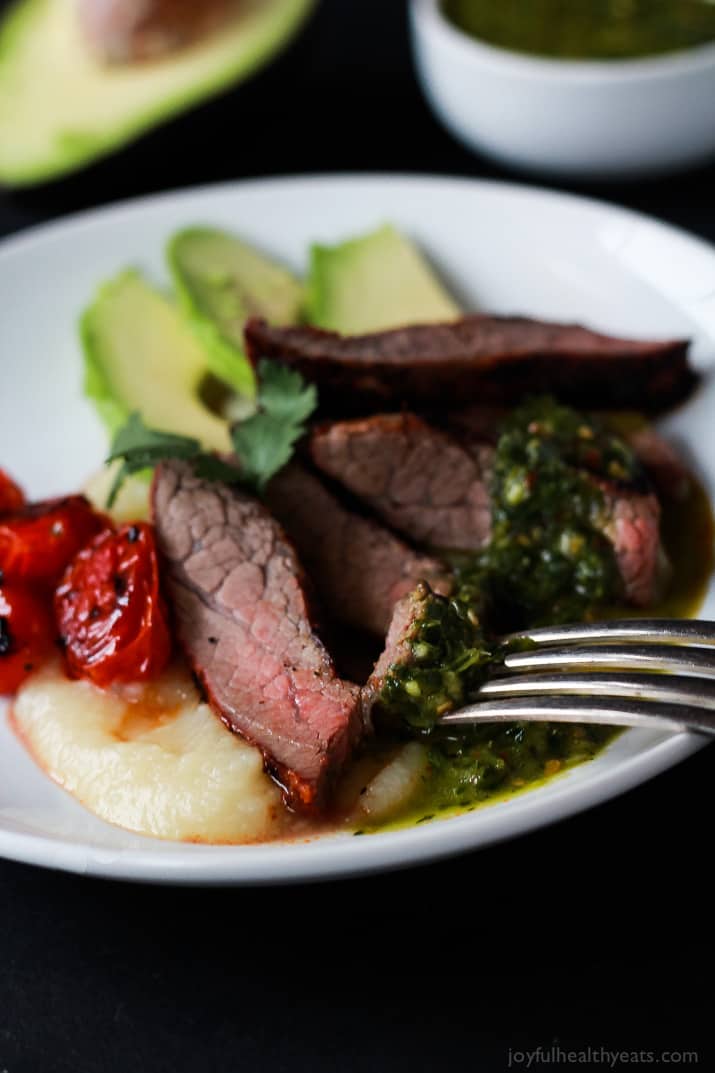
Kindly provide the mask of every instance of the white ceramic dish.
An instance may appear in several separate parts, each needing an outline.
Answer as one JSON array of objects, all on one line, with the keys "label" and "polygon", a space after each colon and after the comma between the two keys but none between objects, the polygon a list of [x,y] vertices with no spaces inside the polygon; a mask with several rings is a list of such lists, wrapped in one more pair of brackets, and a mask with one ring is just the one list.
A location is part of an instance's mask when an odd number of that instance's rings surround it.
[{"label": "white ceramic dish", "polygon": [[715,44],[663,56],[626,61],[580,62],[534,57],[493,47],[460,31],[443,15],[439,0],[411,0],[412,29],[417,67],[426,96],[445,125],[469,147],[519,168],[578,177],[631,177],[694,165],[715,155],[715,123],[712,118],[715,95]]},{"label": "white ceramic dish", "polygon": [[[81,392],[81,368],[75,328],[78,313],[99,282],[126,264],[139,264],[160,282],[166,281],[161,248],[174,229],[200,221],[231,228],[300,269],[310,240],[333,241],[390,219],[422,243],[467,306],[585,321],[619,334],[692,335],[696,364],[709,371],[715,364],[715,251],[685,235],[649,219],[594,202],[514,186],[443,179],[395,177],[343,177],[241,183],[160,196],[85,214],[12,239],[0,246],[0,463],[19,477],[34,497],[77,489],[107,449],[103,431]],[[332,836],[308,843],[210,847],[155,841],[124,832],[95,819],[40,772],[1,719],[0,724],[0,852],[10,858],[94,875],[155,882],[217,884],[285,882],[362,873],[454,854],[532,830],[618,794],[682,759],[701,745],[699,738],[630,731],[597,759],[540,788],[460,817],[397,832],[366,837]],[[710,493],[715,496],[715,380],[710,378],[686,407],[668,419],[669,431],[688,446]],[[709,593],[703,613],[715,618],[715,585]]]}]

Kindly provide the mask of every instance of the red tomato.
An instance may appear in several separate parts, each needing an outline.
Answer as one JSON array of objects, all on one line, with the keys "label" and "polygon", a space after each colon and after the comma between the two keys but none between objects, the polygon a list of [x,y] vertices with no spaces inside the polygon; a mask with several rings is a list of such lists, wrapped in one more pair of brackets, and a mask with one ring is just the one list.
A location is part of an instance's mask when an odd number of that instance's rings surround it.
[{"label": "red tomato", "polygon": [[8,476],[6,472],[0,469],[0,516],[21,510],[25,504],[25,498],[23,493],[19,486]]},{"label": "red tomato", "polygon": [[57,584],[66,566],[91,539],[106,526],[106,521],[94,511],[84,496],[75,495],[66,498],[29,505],[12,516],[0,520],[0,571],[6,580],[27,582],[33,585],[53,587]]},{"label": "red tomato", "polygon": [[55,634],[55,630],[48,602],[26,588],[12,585],[4,585],[0,590],[0,694],[14,693],[26,678],[51,651]]},{"label": "red tomato", "polygon": [[102,688],[116,681],[137,681],[156,676],[169,660],[171,644],[165,606],[160,593],[158,563],[152,526],[145,524],[122,527],[117,533],[108,529],[77,555],[66,571],[55,597],[56,618],[64,645],[68,669],[72,676],[89,678]]}]

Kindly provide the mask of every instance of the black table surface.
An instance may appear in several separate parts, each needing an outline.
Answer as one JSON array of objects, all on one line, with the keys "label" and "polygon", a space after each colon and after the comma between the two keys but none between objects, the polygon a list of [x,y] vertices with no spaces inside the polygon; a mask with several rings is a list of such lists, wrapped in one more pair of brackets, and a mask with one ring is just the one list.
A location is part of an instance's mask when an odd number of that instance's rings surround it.
[{"label": "black table surface", "polygon": [[[693,1052],[679,1062],[712,1069],[710,934],[714,752],[708,749],[620,799],[527,837],[441,864],[366,879],[294,888],[207,891],[142,887],[82,879],[9,863],[0,864],[0,1071],[211,1073],[215,1071],[410,1071],[527,1068],[522,1052],[533,1051],[531,1068],[567,1066],[569,1050],[580,1068],[616,1068],[636,1062],[663,1067],[669,1052]],[[245,176],[336,171],[407,171],[514,178],[458,146],[433,120],[416,86],[409,55],[404,3],[393,0],[326,0],[299,42],[255,80],[76,177],[27,192],[0,192],[0,236],[76,210],[153,191]],[[715,167],[665,180],[583,188],[588,193],[654,214],[715,240]]]}]

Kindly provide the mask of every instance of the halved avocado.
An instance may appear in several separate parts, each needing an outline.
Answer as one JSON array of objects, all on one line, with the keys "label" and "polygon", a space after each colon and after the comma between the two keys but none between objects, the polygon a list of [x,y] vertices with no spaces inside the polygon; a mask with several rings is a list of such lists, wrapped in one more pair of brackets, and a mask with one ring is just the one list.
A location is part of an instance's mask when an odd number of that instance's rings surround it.
[{"label": "halved avocado", "polygon": [[157,61],[113,66],[102,63],[92,52],[81,31],[75,3],[70,0],[17,0],[0,23],[0,182],[14,186],[31,185],[66,174],[132,140],[146,130],[250,75],[282,46],[298,28],[317,0],[263,0],[247,4],[246,11],[225,27],[192,46]]}]

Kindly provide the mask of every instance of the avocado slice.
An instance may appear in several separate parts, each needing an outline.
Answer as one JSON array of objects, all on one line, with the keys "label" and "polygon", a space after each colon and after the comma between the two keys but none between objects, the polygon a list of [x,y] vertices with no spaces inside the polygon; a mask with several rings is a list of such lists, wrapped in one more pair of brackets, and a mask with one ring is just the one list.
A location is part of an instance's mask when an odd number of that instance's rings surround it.
[{"label": "avocado slice", "polygon": [[219,230],[207,228],[190,228],[179,232],[169,241],[167,256],[179,301],[205,352],[209,368],[213,374],[242,394],[252,397],[255,392],[255,379],[252,367],[244,352],[243,327],[249,316],[259,316],[273,324],[281,326],[294,324],[299,320],[304,298],[303,286],[287,270],[267,258],[238,238]]},{"label": "avocado slice", "polygon": [[126,143],[152,127],[246,77],[267,61],[297,30],[316,0],[265,0],[247,4],[246,10],[221,29],[191,46],[156,61],[112,66],[100,62],[83,36],[74,0],[16,0],[0,23],[0,182],[15,186],[35,184],[66,174]]},{"label": "avocado slice", "polygon": [[313,245],[307,289],[307,319],[312,325],[346,334],[361,334],[393,328],[409,324],[448,321],[461,316],[461,310],[445,289],[415,245],[392,226],[387,225],[375,231],[335,246]]},{"label": "avocado slice", "polygon": [[80,333],[85,359],[85,393],[95,404],[110,433],[114,433],[133,411],[138,411],[148,426],[196,437],[208,449],[228,452],[231,448],[228,424],[210,411],[201,399],[200,390],[207,371],[206,355],[196,337],[167,299],[147,284],[137,272],[130,270],[121,274],[101,287],[94,301],[81,318]]}]

